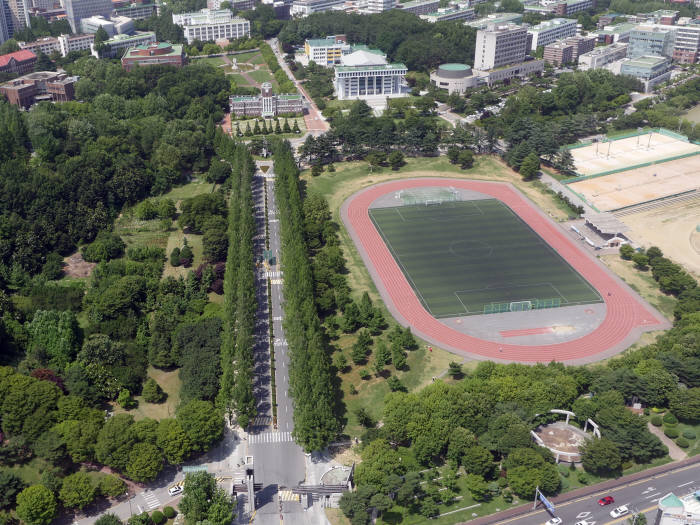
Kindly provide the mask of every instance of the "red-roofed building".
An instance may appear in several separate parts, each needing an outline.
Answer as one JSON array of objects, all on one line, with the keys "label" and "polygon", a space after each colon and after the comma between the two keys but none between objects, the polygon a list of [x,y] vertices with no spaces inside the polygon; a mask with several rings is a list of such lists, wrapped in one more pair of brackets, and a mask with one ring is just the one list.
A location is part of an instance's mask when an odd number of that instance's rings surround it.
[{"label": "red-roofed building", "polygon": [[37,58],[36,54],[28,50],[21,50],[19,51],[0,56],[0,72],[16,73],[22,75],[32,72]]}]

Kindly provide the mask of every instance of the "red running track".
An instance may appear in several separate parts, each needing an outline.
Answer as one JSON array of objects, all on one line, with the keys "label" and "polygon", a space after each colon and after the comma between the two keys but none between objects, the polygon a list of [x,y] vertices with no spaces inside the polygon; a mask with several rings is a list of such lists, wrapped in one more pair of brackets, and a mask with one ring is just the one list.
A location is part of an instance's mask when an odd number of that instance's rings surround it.
[{"label": "red running track", "polygon": [[[404,319],[418,335],[443,347],[472,357],[523,362],[574,361],[580,362],[608,356],[629,346],[642,331],[668,328],[668,322],[644,303],[617,279],[604,270],[592,256],[584,252],[557,226],[508,184],[454,179],[436,179],[425,178],[402,180],[375,185],[353,195],[343,206],[343,217],[350,233],[365,258],[377,283],[390,310]],[[600,293],[606,303],[606,317],[596,329],[588,334],[572,341],[538,346],[501,343],[479,339],[460,332],[444,324],[429,314],[422,305],[370,219],[368,210],[372,202],[383,195],[405,189],[425,186],[453,187],[480,192],[502,201],[523,219]]]}]

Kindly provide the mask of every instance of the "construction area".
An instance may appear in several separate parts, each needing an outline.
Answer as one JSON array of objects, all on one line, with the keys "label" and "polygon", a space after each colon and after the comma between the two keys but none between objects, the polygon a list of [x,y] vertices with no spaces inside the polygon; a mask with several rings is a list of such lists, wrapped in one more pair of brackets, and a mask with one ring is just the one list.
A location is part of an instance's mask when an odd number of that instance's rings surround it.
[{"label": "construction area", "polygon": [[620,171],[628,170],[648,164],[664,162],[683,156],[691,156],[700,153],[700,146],[690,141],[684,136],[661,128],[653,130],[640,131],[612,138],[602,137],[598,140],[574,145],[568,147],[574,161],[578,176],[605,175]]}]

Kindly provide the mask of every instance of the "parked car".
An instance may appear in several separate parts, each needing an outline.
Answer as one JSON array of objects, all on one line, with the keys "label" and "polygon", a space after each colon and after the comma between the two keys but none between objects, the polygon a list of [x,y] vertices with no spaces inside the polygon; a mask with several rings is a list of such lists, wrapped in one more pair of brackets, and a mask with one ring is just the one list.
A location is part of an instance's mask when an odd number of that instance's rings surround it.
[{"label": "parked car", "polygon": [[562,523],[562,519],[558,517],[553,517],[544,524],[547,525],[559,525]]},{"label": "parked car", "polygon": [[176,485],[171,487],[167,490],[170,496],[175,496],[180,494],[184,491],[181,485]]},{"label": "parked car", "polygon": [[629,510],[627,506],[623,505],[621,506],[616,508],[611,511],[610,514],[611,517],[616,518],[623,516],[629,513]]},{"label": "parked car", "polygon": [[590,522],[584,519],[584,520],[579,521],[574,524],[576,525],[592,525],[592,522]]},{"label": "parked car", "polygon": [[605,506],[614,503],[615,499],[611,496],[607,496],[598,500],[598,504],[602,506]]}]

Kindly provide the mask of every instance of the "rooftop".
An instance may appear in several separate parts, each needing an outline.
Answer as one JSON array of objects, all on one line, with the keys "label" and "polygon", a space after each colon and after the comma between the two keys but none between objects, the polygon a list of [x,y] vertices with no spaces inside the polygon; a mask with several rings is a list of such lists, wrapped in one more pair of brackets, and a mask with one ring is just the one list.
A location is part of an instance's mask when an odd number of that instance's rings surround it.
[{"label": "rooftop", "polygon": [[422,16],[433,17],[437,17],[451,14],[459,12],[474,11],[474,8],[466,6],[458,6],[456,7],[446,8],[442,8],[437,11],[429,13],[426,15],[420,15]]},{"label": "rooftop", "polygon": [[[159,57],[180,56],[183,51],[183,44],[171,44],[167,42],[157,42],[150,44],[142,44],[129,48],[124,55],[123,58],[131,58],[135,51],[154,50],[161,50],[171,48],[169,52],[156,55]],[[134,55],[137,56],[145,56],[143,55]]]},{"label": "rooftop", "polygon": [[605,29],[597,32],[600,34],[618,34],[623,32],[630,31],[637,27],[637,25],[632,23],[623,23],[616,25],[612,26],[608,29]]},{"label": "rooftop", "polygon": [[310,47],[325,47],[331,45],[346,45],[346,42],[336,42],[336,36],[329,36],[329,37],[317,39],[307,39],[307,42]]},{"label": "rooftop", "polygon": [[449,71],[464,71],[470,69],[470,66],[466,65],[467,64],[455,63],[446,63],[448,64],[443,64],[439,66],[440,68],[441,69]]},{"label": "rooftop", "polygon": [[630,66],[648,67],[657,65],[668,61],[667,57],[655,56],[641,56],[641,57],[630,59],[624,64]]},{"label": "rooftop", "polygon": [[372,66],[387,65],[386,57],[382,54],[361,48],[341,58],[341,64],[344,66],[350,66],[354,67],[361,66]]},{"label": "rooftop", "polygon": [[400,4],[398,4],[398,7],[403,9],[408,8],[419,6],[424,4],[435,3],[439,3],[439,0],[411,0],[411,1]]},{"label": "rooftop", "polygon": [[19,62],[38,58],[37,57],[36,54],[31,51],[27,50],[18,51],[0,56],[0,67],[7,66],[12,58]]},{"label": "rooftop", "polygon": [[105,40],[105,44],[127,42],[132,40],[135,41],[140,41],[148,37],[155,39],[155,32],[137,32],[133,35],[121,34],[115,35],[114,37],[106,41]]},{"label": "rooftop", "polygon": [[359,66],[336,66],[335,71],[338,72],[351,72],[361,70],[373,71],[392,70],[390,69],[408,70],[404,63],[394,63],[392,64],[379,65]]},{"label": "rooftop", "polygon": [[465,25],[472,27],[480,27],[485,26],[491,24],[498,24],[511,22],[515,20],[522,20],[523,15],[519,13],[495,13],[487,16],[476,20],[470,21],[465,22]]},{"label": "rooftop", "polygon": [[618,42],[609,45],[595,48],[591,51],[583,55],[590,56],[596,56],[601,55],[621,49],[629,47],[627,43]]},{"label": "rooftop", "polygon": [[576,24],[578,22],[572,19],[558,18],[553,19],[544,21],[539,24],[534,26],[529,29],[529,31],[541,31],[545,30],[550,29],[557,26],[564,25]]}]

